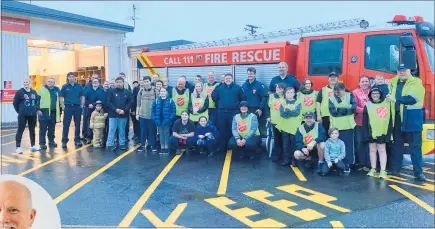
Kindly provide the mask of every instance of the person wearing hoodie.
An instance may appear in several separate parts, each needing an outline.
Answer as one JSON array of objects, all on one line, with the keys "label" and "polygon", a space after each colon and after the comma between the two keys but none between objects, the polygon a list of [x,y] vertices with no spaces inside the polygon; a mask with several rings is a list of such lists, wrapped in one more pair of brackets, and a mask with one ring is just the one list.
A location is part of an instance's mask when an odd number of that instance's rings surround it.
[{"label": "person wearing hoodie", "polygon": [[30,88],[30,84],[31,80],[26,77],[23,81],[23,88],[19,89],[16,93],[14,97],[13,104],[15,110],[18,114],[18,127],[15,138],[16,142],[16,153],[22,154],[21,144],[22,136],[27,123],[28,125],[32,151],[39,151],[40,147],[35,144],[35,129],[37,118],[37,112],[41,117],[42,113],[39,109],[40,103],[40,99],[36,91]]},{"label": "person wearing hoodie", "polygon": [[218,132],[216,128],[212,123],[208,121],[207,117],[203,116],[202,115],[199,119],[199,123],[196,128],[195,131],[193,139],[194,145],[195,146],[200,150],[200,154],[203,155],[208,153],[210,158],[211,157],[215,154],[212,152],[216,149],[218,141]]},{"label": "person wearing hoodie", "polygon": [[47,149],[46,142],[47,134],[49,141],[49,147],[58,147],[54,140],[55,138],[55,127],[56,123],[60,122],[60,111],[59,96],[58,96],[60,89],[55,86],[55,79],[51,77],[47,81],[46,85],[40,89],[37,92],[40,97],[40,108],[39,110],[41,115],[38,116],[39,121],[40,125],[39,136],[39,142],[41,149]]},{"label": "person wearing hoodie", "polygon": [[129,112],[133,103],[132,99],[133,100],[131,92],[124,88],[124,80],[122,77],[118,77],[115,82],[117,87],[109,91],[107,101],[107,106],[109,110],[109,134],[106,145],[109,150],[112,151],[116,149],[116,146],[114,145],[114,141],[116,130],[118,130],[119,134],[119,145],[121,150],[127,149],[126,135],[125,128],[129,115]]},{"label": "person wearing hoodie", "polygon": [[364,108],[368,100],[368,95],[370,90],[370,86],[369,77],[365,76],[361,76],[359,80],[359,88],[356,88],[352,93],[355,98],[356,104],[357,104],[355,116],[355,121],[356,125],[355,130],[355,136],[356,150],[358,162],[358,168],[368,172],[370,165],[369,151],[368,144],[362,140],[365,138],[363,137],[364,131],[362,125],[363,114]]},{"label": "person wearing hoodie", "polygon": [[[318,91],[313,90],[313,82],[311,79],[307,78],[302,81],[301,90],[297,93],[297,97],[301,102],[301,114],[303,115],[307,112],[312,112],[316,115],[316,100],[318,92]],[[316,117],[315,118],[317,121]]]},{"label": "person wearing hoodie", "polygon": [[140,121],[141,136],[140,134],[141,148],[137,150],[142,152],[145,148],[145,144],[146,142],[153,152],[157,152],[156,143],[156,128],[155,124],[152,119],[152,107],[153,103],[157,97],[156,98],[155,90],[153,86],[151,86],[151,77],[145,76],[143,79],[143,86],[138,93],[137,98],[136,119]]},{"label": "person wearing hoodie", "polygon": [[160,96],[153,102],[152,107],[152,119],[158,129],[159,133],[160,143],[161,149],[160,153],[169,153],[168,147],[169,145],[170,129],[175,119],[176,115],[176,107],[174,101],[168,96],[168,92],[166,88],[162,87],[160,90]]},{"label": "person wearing hoodie", "polygon": [[367,175],[373,177],[377,171],[377,154],[379,154],[380,168],[380,173],[379,177],[385,179],[387,176],[386,168],[387,162],[386,143],[390,142],[392,130],[391,113],[391,102],[386,100],[381,89],[375,86],[370,91],[368,96],[370,101],[366,103],[363,113],[363,120],[364,140],[369,143],[370,155],[371,169]]}]

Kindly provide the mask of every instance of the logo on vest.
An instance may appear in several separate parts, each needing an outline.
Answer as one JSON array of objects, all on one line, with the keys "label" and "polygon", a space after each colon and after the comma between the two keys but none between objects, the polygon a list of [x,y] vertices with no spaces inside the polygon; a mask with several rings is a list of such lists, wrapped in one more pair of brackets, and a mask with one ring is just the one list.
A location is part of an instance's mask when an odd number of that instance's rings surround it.
[{"label": "logo on vest", "polygon": [[213,88],[208,88],[207,90],[207,94],[210,98],[211,97],[213,90]]},{"label": "logo on vest", "polygon": [[177,105],[179,106],[183,106],[184,104],[184,98],[182,97],[178,97],[177,100]]},{"label": "logo on vest", "polygon": [[312,106],[314,102],[314,101],[313,97],[309,96],[311,97],[304,97],[304,101],[302,102],[304,102],[304,106]]},{"label": "logo on vest", "polygon": [[278,111],[281,105],[281,102],[280,101],[276,101],[273,106],[275,110],[277,110]]},{"label": "logo on vest", "polygon": [[199,102],[195,102],[194,105],[195,108],[199,110],[201,107],[201,103]]},{"label": "logo on vest", "polygon": [[314,140],[314,138],[310,135],[308,135],[304,137],[304,142],[307,144]]},{"label": "logo on vest", "polygon": [[332,91],[328,92],[328,97],[331,97],[334,93],[335,92]]},{"label": "logo on vest", "polygon": [[379,119],[385,119],[387,115],[387,108],[384,106],[380,107],[376,109],[376,114]]},{"label": "logo on vest", "polygon": [[247,129],[247,123],[244,121],[239,121],[237,125],[238,131],[241,132],[245,132]]}]

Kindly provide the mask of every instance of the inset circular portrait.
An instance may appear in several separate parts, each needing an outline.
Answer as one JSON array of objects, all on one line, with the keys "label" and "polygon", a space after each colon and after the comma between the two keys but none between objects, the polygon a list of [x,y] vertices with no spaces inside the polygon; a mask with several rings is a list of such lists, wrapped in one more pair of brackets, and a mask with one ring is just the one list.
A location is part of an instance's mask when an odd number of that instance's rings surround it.
[{"label": "inset circular portrait", "polygon": [[55,202],[45,189],[33,181],[24,177],[13,175],[0,175],[0,228],[17,229],[61,229],[61,222],[59,213]]}]

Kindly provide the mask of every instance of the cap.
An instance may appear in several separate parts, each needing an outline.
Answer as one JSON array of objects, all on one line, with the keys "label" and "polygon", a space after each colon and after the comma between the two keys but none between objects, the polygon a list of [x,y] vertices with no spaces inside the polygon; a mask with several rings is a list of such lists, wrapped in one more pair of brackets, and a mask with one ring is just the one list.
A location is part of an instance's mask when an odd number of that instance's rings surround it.
[{"label": "cap", "polygon": [[339,77],[339,75],[335,72],[331,72],[328,77]]},{"label": "cap", "polygon": [[398,68],[398,70],[403,70],[407,69],[407,66],[406,68],[404,64],[400,64]]},{"label": "cap", "polygon": [[308,111],[308,113],[307,111],[304,115],[305,118],[309,117],[307,118],[314,118],[314,116],[315,116],[313,112]]},{"label": "cap", "polygon": [[95,105],[101,104],[102,106],[102,102],[99,100],[95,102]]},{"label": "cap", "polygon": [[239,107],[243,107],[244,106],[248,107],[248,102],[246,101],[241,101]]}]

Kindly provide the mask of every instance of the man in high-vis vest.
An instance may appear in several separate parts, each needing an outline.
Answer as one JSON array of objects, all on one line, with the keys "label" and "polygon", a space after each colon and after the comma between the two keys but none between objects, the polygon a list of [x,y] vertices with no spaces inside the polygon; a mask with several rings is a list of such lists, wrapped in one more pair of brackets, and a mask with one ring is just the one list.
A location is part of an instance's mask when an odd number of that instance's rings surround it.
[{"label": "man in high-vis vest", "polygon": [[[313,153],[317,151],[317,153],[319,160],[319,165],[323,163],[324,157],[324,143],[326,139],[326,133],[322,125],[315,121],[315,116],[313,112],[306,112],[304,115],[305,124],[300,125],[297,130],[295,135],[296,143],[296,150],[294,154],[295,159],[299,161],[307,161],[306,167],[311,167]],[[320,170],[320,165],[318,168],[318,173]]]},{"label": "man in high-vis vest", "polygon": [[176,116],[175,120],[177,120],[181,118],[181,113],[188,110],[188,106],[190,102],[190,91],[186,86],[186,81],[184,77],[179,77],[177,84],[177,87],[173,88],[172,96],[172,100],[175,102],[176,108]]},{"label": "man in high-vis vest", "polygon": [[252,161],[256,158],[261,143],[260,134],[258,127],[258,121],[256,115],[248,112],[248,102],[243,100],[240,104],[240,114],[235,115],[232,122],[232,134],[233,136],[228,143],[233,152],[239,154],[241,159],[242,158],[249,156]]},{"label": "man in high-vis vest", "polygon": [[398,69],[398,75],[390,80],[389,89],[391,94],[387,95],[386,99],[394,103],[391,107],[392,111],[393,127],[393,146],[391,162],[391,174],[395,175],[399,174],[401,169],[403,160],[404,145],[405,141],[409,144],[410,152],[415,178],[421,181],[425,181],[426,179],[422,170],[423,165],[422,152],[422,133],[424,118],[424,109],[423,111],[425,89],[420,79],[411,75],[410,71],[402,63]]},{"label": "man in high-vis vest", "polygon": [[330,127],[330,120],[329,103],[329,99],[334,93],[334,88],[337,83],[338,83],[338,79],[339,75],[335,72],[331,72],[329,75],[328,81],[328,85],[322,88],[317,95],[316,103],[317,121],[322,124],[326,132],[327,131],[328,131]]},{"label": "man in high-vis vest", "polygon": [[213,100],[211,96],[213,91],[216,87],[220,85],[221,84],[217,82],[215,78],[214,72],[208,72],[207,78],[208,76],[208,81],[205,85],[205,91],[207,94],[209,102],[208,113],[209,111],[209,121],[215,126],[217,126],[218,113],[216,104]]},{"label": "man in high-vis vest", "polygon": [[49,147],[53,148],[58,146],[57,145],[54,140],[55,136],[55,127],[56,123],[60,122],[60,111],[59,98],[58,94],[60,90],[59,88],[55,86],[55,79],[51,77],[47,81],[45,87],[40,88],[37,92],[40,97],[40,109],[38,112],[38,117],[40,125],[39,142],[41,149],[47,149],[46,141],[46,137],[48,136],[49,142]]}]

